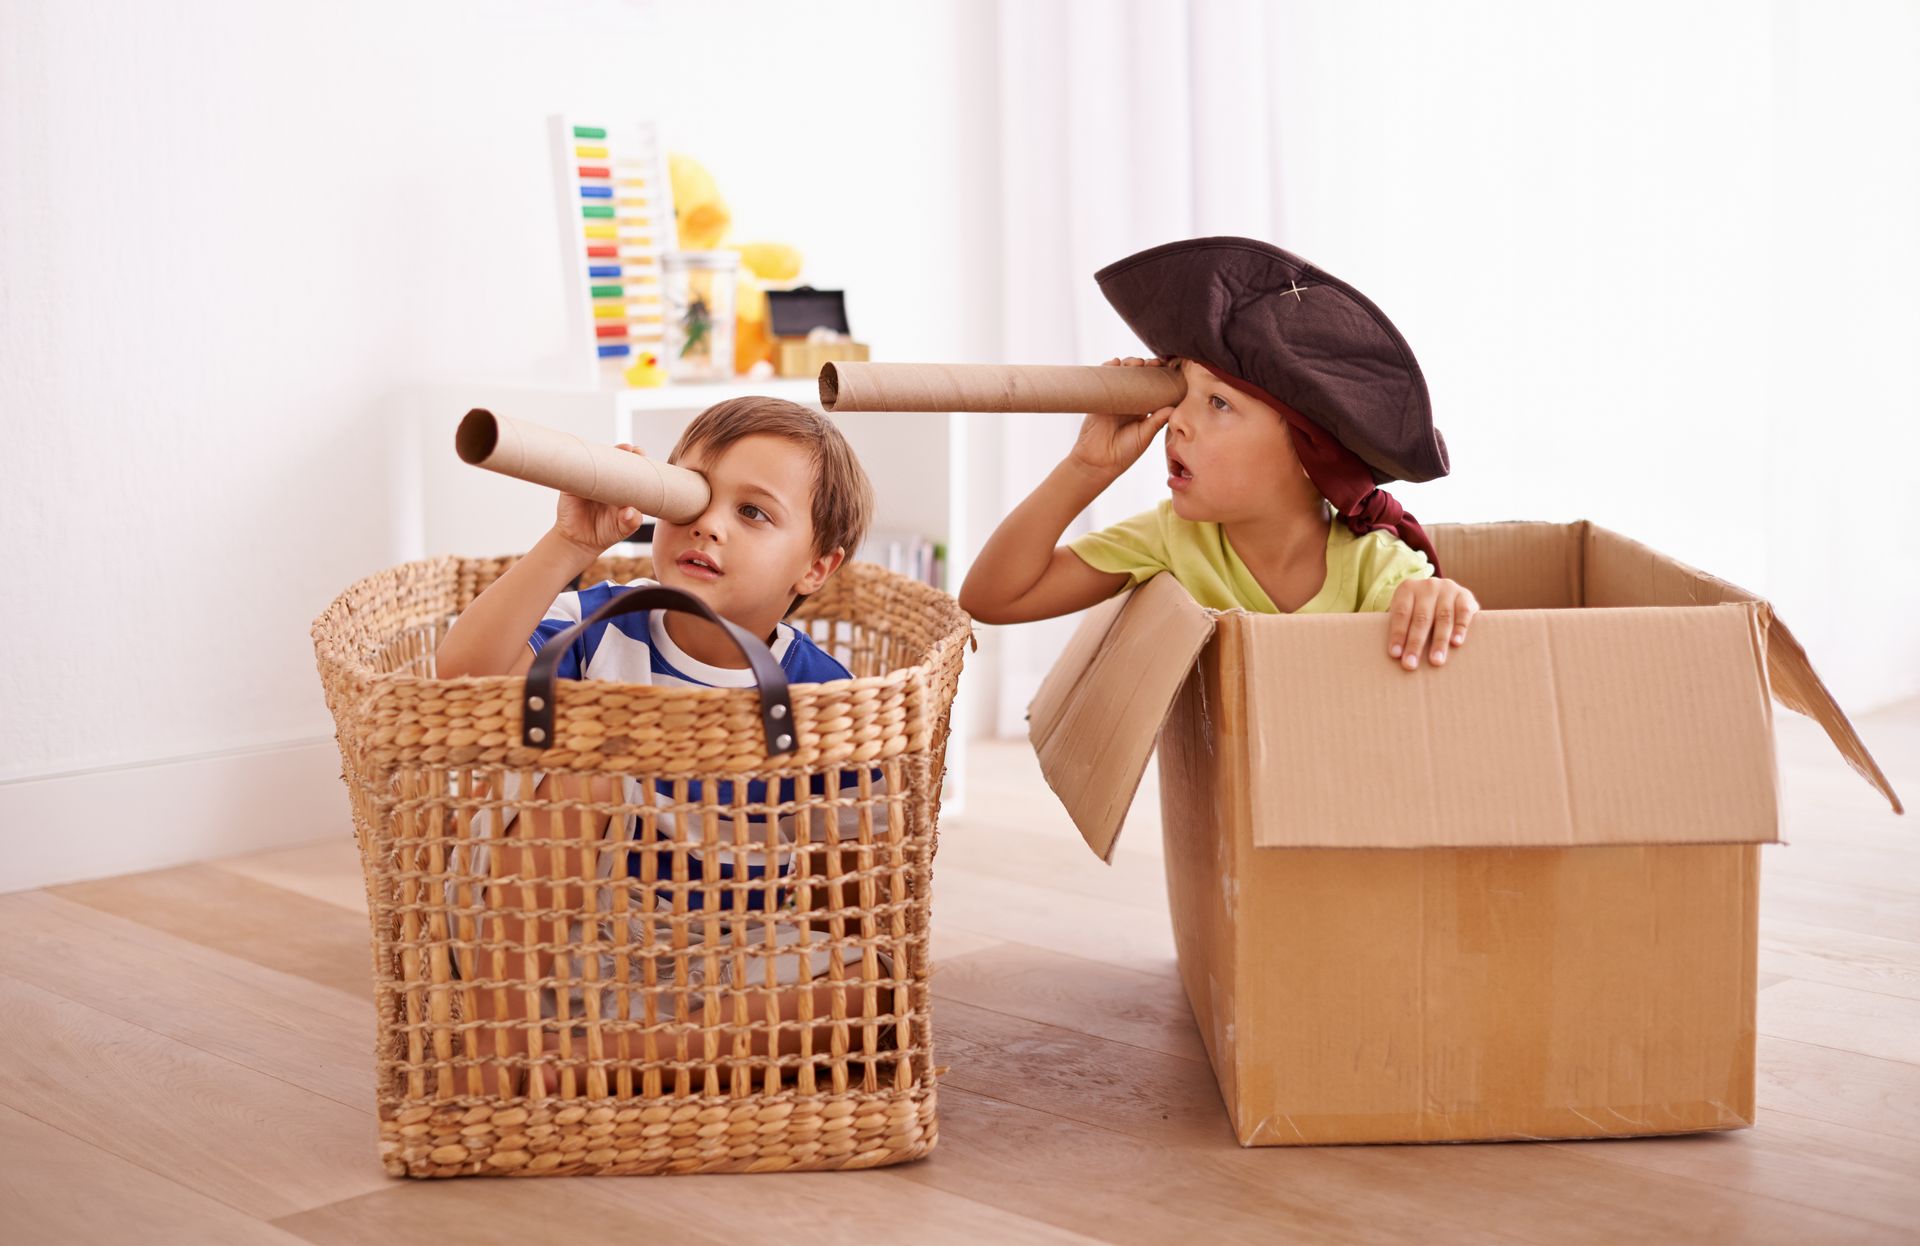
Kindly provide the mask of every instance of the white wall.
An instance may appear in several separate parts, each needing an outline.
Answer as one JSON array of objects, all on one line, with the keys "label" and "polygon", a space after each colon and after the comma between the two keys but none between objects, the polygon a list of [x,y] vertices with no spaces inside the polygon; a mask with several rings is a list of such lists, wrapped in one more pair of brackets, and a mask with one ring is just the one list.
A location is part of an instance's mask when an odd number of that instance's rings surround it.
[{"label": "white wall", "polygon": [[[1248,233],[1273,239],[1356,284],[1386,308],[1420,357],[1454,461],[1451,478],[1394,490],[1423,521],[1592,518],[1774,599],[1844,706],[1856,714],[1920,692],[1920,547],[1911,520],[1920,413],[1912,366],[1920,313],[1920,4],[1691,0],[1594,4],[1317,0],[1263,5],[1237,0],[1133,0],[1125,5],[1006,0],[1002,24],[1096,47],[1115,43],[1114,18],[1165,29],[1163,62],[1146,69],[1118,53],[1067,89],[1097,120],[1152,101],[1193,127],[1125,146],[1089,123],[1089,140],[1133,167],[1098,220],[1024,221],[1064,252],[1152,211],[1172,184],[1190,195],[1194,232]],[[985,649],[1003,662],[998,723],[1010,734],[1065,632],[993,632]],[[1051,336],[1091,361],[1136,345],[1079,302],[1091,287],[1091,263],[1051,303],[1073,326]],[[1024,493],[1047,467],[1011,439],[1001,462],[1009,496]],[[1137,511],[1164,493],[1145,475],[1116,485]]]},{"label": "white wall", "polygon": [[1406,334],[1423,363],[1456,470],[1446,481],[1396,490],[1423,520],[1591,517],[1772,598],[1844,705],[1858,713],[1920,692],[1920,546],[1911,523],[1914,471],[1920,464],[1920,392],[1911,379],[1920,308],[1920,7],[1909,3],[1416,4],[1372,2],[1295,5],[1275,11],[1276,70],[1291,79],[1273,126],[1286,171],[1278,208],[1282,238],[1376,297]]},{"label": "white wall", "polygon": [[[1002,162],[1026,70],[1002,64],[1008,3],[372,3],[321,6],[0,0],[0,690],[0,889],[336,832],[344,811],[306,632],[311,619],[346,582],[416,552],[415,474],[395,425],[410,385],[528,374],[562,355],[564,319],[544,116],[560,109],[663,119],[673,145],[704,158],[732,200],[739,233],[800,244],[816,284],[846,286],[857,329],[889,358],[1035,358],[1009,345],[1008,262],[1056,264],[1077,224],[1029,197],[1031,170]],[[1230,140],[1278,151],[1270,183],[1156,168],[1140,211],[1185,190],[1205,227],[1267,233],[1375,294],[1417,347],[1459,474],[1404,493],[1422,519],[1592,516],[1775,597],[1850,710],[1920,693],[1920,574],[1907,512],[1920,434],[1911,370],[1920,283],[1920,9],[1909,3],[1453,4],[1136,0],[1072,6],[1023,32],[1125,22],[1068,59],[1127,48],[1128,116],[1211,116],[1233,74],[1265,74],[1267,107]],[[990,487],[995,471],[1030,458],[1017,425],[978,420],[971,450],[975,538],[1010,501]],[[969,672],[975,722],[993,722],[992,638]]]},{"label": "white wall", "polygon": [[[975,150],[959,51],[976,41],[963,5],[412,2],[300,6],[208,0],[176,5],[0,0],[0,631],[0,890],[91,872],[115,872],[340,830],[345,808],[307,636],[310,620],[352,579],[414,553],[414,478],[395,427],[402,392],[416,381],[526,375],[563,354],[565,317],[545,117],[562,109],[662,119],[671,145],[705,159],[732,201],[740,234],[799,244],[818,285],[846,284],[857,328],[891,357],[942,356],[966,349],[987,309],[968,290],[973,185],[954,154]],[[227,800],[264,749],[295,775],[278,803]],[[124,803],[131,768],[149,770],[155,808]],[[106,837],[105,851],[45,851],[80,836]]]},{"label": "white wall", "polygon": [[1920,56],[1920,3],[1882,0],[1842,5],[1774,5],[1774,157],[1766,193],[1776,209],[1772,244],[1761,259],[1769,393],[1767,565],[1762,581],[1845,706],[1864,710],[1920,695],[1920,532],[1915,522],[1920,473],[1920,390],[1914,367],[1920,348]]}]

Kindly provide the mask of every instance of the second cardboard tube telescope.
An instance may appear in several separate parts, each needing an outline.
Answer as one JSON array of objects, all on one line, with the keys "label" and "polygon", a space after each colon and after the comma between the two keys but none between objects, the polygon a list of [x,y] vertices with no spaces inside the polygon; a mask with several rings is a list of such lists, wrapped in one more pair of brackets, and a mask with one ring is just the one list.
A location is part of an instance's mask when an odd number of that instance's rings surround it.
[{"label": "second cardboard tube telescope", "polygon": [[711,494],[706,478],[696,472],[607,445],[594,444],[566,432],[497,415],[476,407],[463,418],[456,433],[456,450],[462,460],[472,465],[604,503],[635,507],[645,515],[677,523],[689,523],[707,509]]},{"label": "second cardboard tube telescope", "polygon": [[1160,366],[1134,367],[836,362],[824,365],[819,378],[820,403],[826,411],[1083,413],[1144,414],[1179,403],[1187,390],[1183,376],[1176,368]]}]

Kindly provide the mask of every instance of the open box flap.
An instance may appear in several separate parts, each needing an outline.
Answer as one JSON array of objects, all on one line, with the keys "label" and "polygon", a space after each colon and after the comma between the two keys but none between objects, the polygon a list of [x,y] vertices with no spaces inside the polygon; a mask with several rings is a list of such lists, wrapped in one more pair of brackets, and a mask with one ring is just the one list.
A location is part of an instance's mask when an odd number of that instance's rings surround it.
[{"label": "open box flap", "polygon": [[1047,781],[1092,849],[1107,861],[1174,699],[1215,628],[1214,616],[1196,603],[1171,575],[1163,574],[1089,612],[1028,708],[1029,734]]},{"label": "open box flap", "polygon": [[1665,606],[1710,605],[1737,602],[1759,602],[1764,613],[1767,666],[1773,695],[1779,702],[1819,723],[1847,763],[1885,796],[1894,812],[1901,813],[1904,806],[1855,729],[1814,670],[1805,651],[1770,606],[1754,594],[1680,562],[1608,529],[1588,524],[1584,559],[1585,605],[1590,607],[1654,605]]},{"label": "open box flap", "polygon": [[1768,662],[1774,696],[1782,703],[1819,723],[1847,763],[1887,798],[1894,813],[1904,813],[1901,800],[1841,709],[1812,667],[1806,653],[1783,621],[1769,609]]}]

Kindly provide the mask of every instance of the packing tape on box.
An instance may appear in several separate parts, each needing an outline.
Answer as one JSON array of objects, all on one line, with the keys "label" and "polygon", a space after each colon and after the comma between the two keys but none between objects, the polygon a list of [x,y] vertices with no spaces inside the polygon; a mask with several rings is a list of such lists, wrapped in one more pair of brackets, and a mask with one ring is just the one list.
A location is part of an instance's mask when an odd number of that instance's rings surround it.
[{"label": "packing tape on box", "polygon": [[611,446],[591,443],[575,435],[475,408],[463,418],[456,432],[455,449],[462,461],[485,469],[603,503],[635,507],[645,515],[677,523],[688,523],[707,509],[711,489],[702,474]]},{"label": "packing tape on box", "polygon": [[1186,391],[1184,377],[1176,368],[1160,367],[889,363],[842,362],[826,363],[819,375],[820,403],[828,411],[1081,413],[1146,414],[1179,403]]}]

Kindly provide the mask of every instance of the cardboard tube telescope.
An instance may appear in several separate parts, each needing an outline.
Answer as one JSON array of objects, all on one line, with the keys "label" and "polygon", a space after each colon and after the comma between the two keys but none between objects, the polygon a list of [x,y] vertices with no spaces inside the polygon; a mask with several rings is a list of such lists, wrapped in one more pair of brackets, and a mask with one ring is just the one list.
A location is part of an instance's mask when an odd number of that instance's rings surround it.
[{"label": "cardboard tube telescope", "polygon": [[644,515],[686,524],[704,512],[710,500],[710,488],[704,475],[678,466],[649,459],[611,445],[600,445],[549,427],[499,416],[485,409],[474,408],[460,421],[454,445],[461,460],[485,469],[608,504],[637,507]]},{"label": "cardboard tube telescope", "polygon": [[1128,367],[840,362],[826,363],[819,376],[820,403],[826,411],[953,412],[1084,412],[1143,415],[1181,401],[1187,388],[1181,372],[1169,367]]}]

